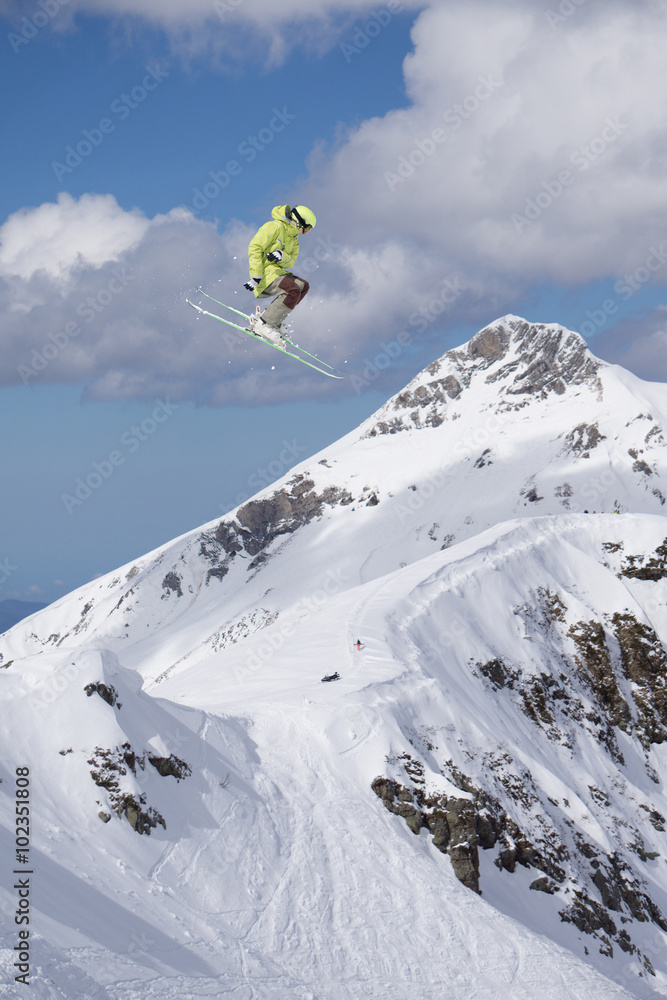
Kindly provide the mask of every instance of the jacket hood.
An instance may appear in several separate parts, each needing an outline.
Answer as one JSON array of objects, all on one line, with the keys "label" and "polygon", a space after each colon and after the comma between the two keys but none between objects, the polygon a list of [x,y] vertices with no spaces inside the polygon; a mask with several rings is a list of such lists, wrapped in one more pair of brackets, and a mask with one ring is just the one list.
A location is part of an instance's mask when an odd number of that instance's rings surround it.
[{"label": "jacket hood", "polygon": [[292,222],[290,215],[291,208],[287,204],[285,205],[275,206],[272,211],[272,218],[277,221],[283,222],[290,225]]}]

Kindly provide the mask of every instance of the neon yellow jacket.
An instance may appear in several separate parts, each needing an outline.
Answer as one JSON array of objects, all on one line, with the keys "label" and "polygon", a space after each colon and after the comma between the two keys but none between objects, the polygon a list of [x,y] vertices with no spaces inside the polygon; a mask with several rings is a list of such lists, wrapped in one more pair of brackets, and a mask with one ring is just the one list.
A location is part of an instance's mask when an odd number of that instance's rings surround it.
[{"label": "neon yellow jacket", "polygon": [[[248,252],[250,277],[262,277],[261,281],[254,291],[255,296],[259,297],[267,286],[277,278],[291,272],[298,256],[299,251],[298,228],[289,221],[290,205],[283,205],[272,208],[272,220],[262,225],[250,242]],[[283,255],[281,263],[267,262],[266,254],[280,249]]]}]

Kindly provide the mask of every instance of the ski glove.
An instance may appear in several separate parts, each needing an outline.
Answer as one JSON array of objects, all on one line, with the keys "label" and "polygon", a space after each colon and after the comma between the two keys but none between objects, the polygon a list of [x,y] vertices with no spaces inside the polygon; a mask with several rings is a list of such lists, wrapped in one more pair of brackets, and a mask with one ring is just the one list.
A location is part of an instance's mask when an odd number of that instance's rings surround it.
[{"label": "ski glove", "polygon": [[279,249],[274,251],[267,254],[267,259],[269,262],[276,263],[282,261],[283,253]]},{"label": "ski glove", "polygon": [[248,282],[244,283],[244,288],[250,291],[254,291],[255,289],[261,281],[261,277],[251,277]]}]

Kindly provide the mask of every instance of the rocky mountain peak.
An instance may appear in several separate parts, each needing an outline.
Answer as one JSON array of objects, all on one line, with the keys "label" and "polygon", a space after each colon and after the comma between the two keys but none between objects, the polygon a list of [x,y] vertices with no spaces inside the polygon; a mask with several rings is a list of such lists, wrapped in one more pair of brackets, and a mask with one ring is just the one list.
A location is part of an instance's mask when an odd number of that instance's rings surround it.
[{"label": "rocky mountain peak", "polygon": [[[476,390],[492,386],[491,402],[499,402],[501,409],[517,408],[552,395],[564,395],[569,387],[587,385],[600,398],[603,392],[599,372],[603,364],[591,354],[582,336],[555,324],[536,324],[510,314],[497,320],[474,335],[468,343],[447,352],[420,373],[376,414],[375,425],[367,434],[374,437],[379,433],[393,433],[416,426],[437,426],[446,419],[448,405],[474,386]],[[406,419],[405,410],[411,411]]]},{"label": "rocky mountain peak", "polygon": [[475,334],[467,346],[468,361],[474,363],[481,359],[490,367],[501,361],[507,362],[489,380],[509,379],[510,383],[505,390],[509,393],[536,395],[549,388],[561,395],[568,385],[593,384],[599,389],[597,374],[602,363],[591,354],[583,338],[577,333],[554,324],[535,324],[509,314]]}]

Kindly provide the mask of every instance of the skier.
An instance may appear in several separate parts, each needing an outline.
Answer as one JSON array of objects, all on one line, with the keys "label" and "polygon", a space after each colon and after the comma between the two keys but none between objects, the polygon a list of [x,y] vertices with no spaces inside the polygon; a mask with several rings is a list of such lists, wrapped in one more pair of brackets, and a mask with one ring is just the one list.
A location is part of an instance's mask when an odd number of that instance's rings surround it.
[{"label": "skier", "polygon": [[298,303],[304,298],[309,289],[309,282],[291,273],[299,252],[299,236],[309,232],[316,224],[316,216],[308,207],[283,205],[274,207],[272,214],[273,221],[263,224],[250,242],[248,250],[250,280],[243,285],[259,299],[276,296],[261,315],[251,318],[250,331],[275,345],[281,346],[289,337],[283,326],[284,322]]}]

